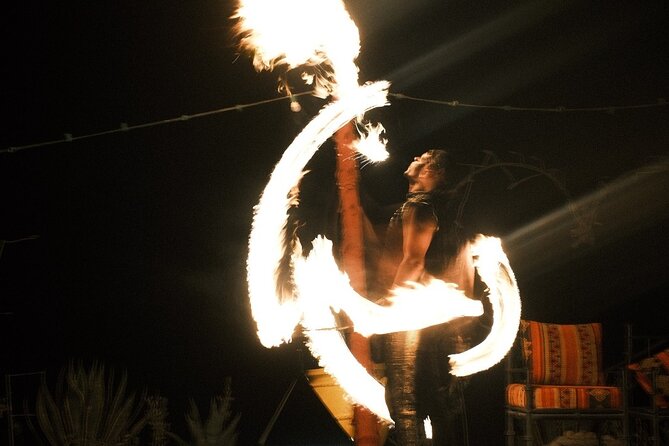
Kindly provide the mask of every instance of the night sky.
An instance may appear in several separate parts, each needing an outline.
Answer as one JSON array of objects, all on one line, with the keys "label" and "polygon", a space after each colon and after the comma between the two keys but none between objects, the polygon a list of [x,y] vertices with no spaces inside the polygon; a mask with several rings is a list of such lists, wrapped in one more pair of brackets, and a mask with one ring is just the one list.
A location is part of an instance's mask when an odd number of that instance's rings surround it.
[{"label": "night sky", "polygon": [[[185,434],[182,418],[191,397],[204,409],[210,397],[221,393],[230,375],[236,410],[241,414],[240,445],[255,444],[290,383],[297,377],[298,385],[266,444],[348,444],[304,382],[301,371],[315,365],[299,340],[269,351],[258,343],[250,314],[245,278],[246,247],[254,206],[279,156],[323,103],[301,95],[302,112],[292,113],[286,100],[121,133],[32,148],[26,145],[85,135],[276,98],[278,73],[256,73],[232,32],[234,2],[202,0],[28,2],[6,5],[3,14],[2,106],[5,110],[0,148],[0,240],[6,240],[0,261],[0,374],[45,370],[51,383],[68,360],[101,361],[114,370],[127,370],[132,387],[167,396],[174,429]],[[662,0],[635,2],[545,1],[536,2],[355,0],[344,2],[360,31],[362,49],[358,61],[361,82],[389,79],[392,105],[369,114],[386,126],[390,161],[363,167],[360,179],[363,192],[384,206],[401,201],[407,187],[401,175],[409,159],[432,147],[448,148],[466,168],[497,165],[476,175],[464,212],[468,223],[505,240],[523,298],[523,318],[557,322],[603,321],[607,343],[606,364],[622,360],[622,337],[626,321],[645,332],[666,333],[669,201],[669,106],[622,108],[631,105],[655,105],[669,98],[667,3]],[[503,432],[503,373],[500,365],[472,379],[469,413],[473,445],[501,445]],[[303,198],[306,232],[327,232],[335,206],[331,143],[326,143],[311,163]],[[414,98],[524,109],[455,107]],[[602,111],[573,111],[593,107],[609,108]],[[577,220],[568,204],[578,204]],[[300,27],[298,19],[285,27]]]}]

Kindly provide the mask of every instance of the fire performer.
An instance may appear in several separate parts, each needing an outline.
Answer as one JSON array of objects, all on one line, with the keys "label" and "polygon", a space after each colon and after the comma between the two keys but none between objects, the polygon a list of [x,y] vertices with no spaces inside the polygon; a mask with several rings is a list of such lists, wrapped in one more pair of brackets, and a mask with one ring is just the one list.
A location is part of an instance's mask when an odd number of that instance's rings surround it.
[{"label": "fire performer", "polygon": [[[445,150],[430,150],[413,160],[403,175],[410,181],[406,200],[391,219],[386,236],[386,250],[381,263],[381,279],[394,286],[406,285],[410,282],[425,283],[430,276],[456,285],[470,297],[474,296],[476,275],[469,249],[470,235],[456,222],[457,202],[454,198],[455,192],[449,189],[455,183],[456,167]],[[396,443],[403,446],[419,445],[424,437],[423,420],[429,416],[432,424],[434,446],[466,444],[466,434],[463,414],[464,406],[462,388],[465,381],[450,374],[448,355],[466,350],[483,335],[479,318],[463,318],[452,322],[413,332],[402,332],[386,335],[383,350],[387,377],[386,398],[396,426],[393,435]]]}]

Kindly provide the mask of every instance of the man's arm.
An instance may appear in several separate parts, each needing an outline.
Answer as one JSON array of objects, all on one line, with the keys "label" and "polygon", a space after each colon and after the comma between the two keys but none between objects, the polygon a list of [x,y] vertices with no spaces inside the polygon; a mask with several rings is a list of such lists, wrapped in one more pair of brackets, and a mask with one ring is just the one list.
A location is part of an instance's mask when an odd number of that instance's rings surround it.
[{"label": "man's arm", "polygon": [[401,285],[408,281],[419,282],[424,272],[425,262],[425,257],[437,227],[437,223],[435,219],[432,215],[426,216],[424,210],[413,206],[408,206],[404,211],[402,218],[403,244],[403,258],[399,265],[394,281],[395,286]]}]

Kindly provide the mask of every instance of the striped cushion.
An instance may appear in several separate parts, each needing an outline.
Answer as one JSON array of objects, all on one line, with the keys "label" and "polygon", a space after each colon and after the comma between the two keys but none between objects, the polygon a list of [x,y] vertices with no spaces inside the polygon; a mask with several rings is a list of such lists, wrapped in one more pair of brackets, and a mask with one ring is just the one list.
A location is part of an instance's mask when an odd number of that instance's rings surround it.
[{"label": "striped cushion", "polygon": [[[622,398],[621,389],[615,387],[595,386],[531,386],[533,393],[533,409],[617,409],[622,407]],[[524,408],[526,404],[526,388],[524,384],[509,384],[506,391],[506,398],[509,405],[520,408]]]},{"label": "striped cushion", "polygon": [[657,372],[656,379],[657,392],[655,395],[655,402],[659,408],[665,408],[669,407],[669,348],[656,354],[637,363],[631,364],[627,367],[635,373],[636,379],[642,389],[647,393],[652,396],[654,392],[653,390],[652,377],[653,370]]},{"label": "striped cushion", "polygon": [[600,323],[569,325],[563,325],[530,321],[522,321],[521,330],[523,335],[526,357],[529,361],[531,369],[531,380],[533,384],[563,386],[598,386],[604,383],[602,364],[602,352],[601,347],[602,331]]}]

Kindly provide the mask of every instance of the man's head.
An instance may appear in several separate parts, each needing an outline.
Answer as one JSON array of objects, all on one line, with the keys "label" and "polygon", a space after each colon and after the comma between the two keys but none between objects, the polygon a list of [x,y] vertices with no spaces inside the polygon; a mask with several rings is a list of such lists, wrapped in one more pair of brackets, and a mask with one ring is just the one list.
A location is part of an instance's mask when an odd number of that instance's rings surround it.
[{"label": "man's head", "polygon": [[430,192],[434,190],[446,187],[447,179],[446,175],[451,166],[452,162],[445,151],[437,149],[432,149],[415,158],[408,167],[404,174],[409,182],[409,192]]}]

